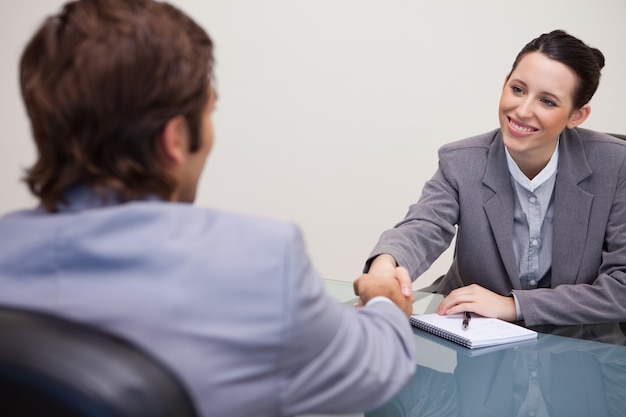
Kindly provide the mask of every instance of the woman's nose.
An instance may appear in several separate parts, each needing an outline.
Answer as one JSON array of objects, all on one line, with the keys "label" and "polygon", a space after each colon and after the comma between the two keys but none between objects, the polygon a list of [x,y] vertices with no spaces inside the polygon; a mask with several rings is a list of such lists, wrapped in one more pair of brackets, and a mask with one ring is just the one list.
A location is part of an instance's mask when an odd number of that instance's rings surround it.
[{"label": "woman's nose", "polygon": [[516,110],[517,116],[521,119],[530,119],[533,115],[534,108],[534,104],[533,100],[526,97],[518,103]]}]

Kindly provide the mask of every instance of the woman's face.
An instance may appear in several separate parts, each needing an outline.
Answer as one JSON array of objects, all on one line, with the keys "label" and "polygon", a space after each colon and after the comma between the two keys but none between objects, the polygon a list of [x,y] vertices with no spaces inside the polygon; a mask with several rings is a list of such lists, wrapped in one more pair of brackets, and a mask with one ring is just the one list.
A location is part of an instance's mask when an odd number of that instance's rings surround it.
[{"label": "woman's face", "polygon": [[573,96],[578,80],[577,76],[569,67],[538,52],[530,52],[523,57],[505,82],[499,105],[499,117],[504,143],[511,155],[517,162],[535,160],[547,163],[555,148],[559,134],[567,127],[572,128],[577,126],[585,120],[589,113],[589,104],[577,109],[573,109]]}]

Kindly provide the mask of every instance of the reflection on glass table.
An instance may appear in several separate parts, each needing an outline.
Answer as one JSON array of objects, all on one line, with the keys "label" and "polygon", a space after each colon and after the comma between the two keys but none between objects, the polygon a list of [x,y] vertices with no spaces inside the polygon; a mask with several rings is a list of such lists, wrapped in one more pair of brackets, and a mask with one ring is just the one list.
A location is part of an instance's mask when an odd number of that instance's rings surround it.
[{"label": "reflection on glass table", "polygon": [[[531,416],[587,416],[592,417],[626,416],[626,323],[606,323],[605,324],[572,326],[538,326],[532,328],[540,333],[536,341],[508,345],[489,350],[473,351],[419,330],[414,329],[417,358],[415,375],[405,388],[389,402],[377,409],[364,413],[366,417],[424,416]],[[441,295],[417,292],[414,313],[431,313],[441,299]],[[343,283],[345,293],[341,293],[342,282],[328,282],[327,291],[343,302],[354,304],[355,300],[350,283]]]},{"label": "reflection on glass table", "polygon": [[[465,348],[439,345],[440,349],[454,352],[456,363],[452,369],[442,370],[432,366],[418,364],[415,375],[407,386],[391,401],[378,409],[364,414],[369,417],[398,416],[598,416],[624,416],[626,411],[626,347],[622,346],[541,333],[535,344],[523,344],[480,355],[473,355],[471,350]],[[436,343],[423,332],[416,330],[418,354],[427,343]]]}]

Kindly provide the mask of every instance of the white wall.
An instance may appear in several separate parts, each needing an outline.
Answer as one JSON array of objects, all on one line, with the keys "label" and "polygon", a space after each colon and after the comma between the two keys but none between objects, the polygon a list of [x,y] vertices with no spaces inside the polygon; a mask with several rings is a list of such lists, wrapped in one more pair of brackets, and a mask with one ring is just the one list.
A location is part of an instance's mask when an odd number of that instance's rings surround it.
[{"label": "white wall", "polygon": [[[626,134],[626,50],[625,0],[528,0],[521,2],[498,0],[467,1],[463,0],[176,0],[171,2],[188,12],[208,30],[217,45],[218,108],[214,117],[218,139],[201,181],[198,204],[293,221],[302,226],[313,262],[323,277],[350,281],[360,274],[362,264],[381,232],[402,218],[408,205],[418,198],[422,185],[436,169],[436,150],[442,144],[497,127],[497,104],[502,83],[516,54],[532,37],[560,27],[604,51],[607,63],[599,90],[592,102],[593,113],[583,127]],[[17,85],[17,61],[25,41],[46,14],[57,9],[60,0],[0,0],[0,116],[4,133],[0,139],[0,212],[36,204],[19,180],[23,169],[34,160],[34,152]],[[449,252],[415,286],[423,286],[445,270],[449,261]]]}]

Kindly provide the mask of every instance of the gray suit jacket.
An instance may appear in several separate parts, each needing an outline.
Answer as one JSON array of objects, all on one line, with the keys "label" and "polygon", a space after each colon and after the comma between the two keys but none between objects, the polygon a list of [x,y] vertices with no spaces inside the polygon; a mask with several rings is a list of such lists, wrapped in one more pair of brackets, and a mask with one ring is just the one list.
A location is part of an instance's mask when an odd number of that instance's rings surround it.
[{"label": "gray suit jacket", "polygon": [[503,295],[515,293],[527,324],[574,324],[626,320],[626,147],[626,143],[601,133],[578,128],[564,131],[560,140],[559,161],[554,193],[554,218],[551,287],[532,290],[521,290],[512,242],[513,238],[514,193],[507,165],[500,129],[443,146],[439,152],[439,169],[425,185],[419,201],[410,207],[406,217],[392,229],[383,233],[366,266],[378,254],[389,253],[402,265],[408,268],[413,279],[424,273],[448,246],[456,233],[456,244],[453,262],[437,291],[448,294],[452,289],[475,283]]},{"label": "gray suit jacket", "polygon": [[203,416],[287,416],[306,413],[351,412],[374,407],[392,397],[408,380],[415,369],[413,336],[406,317],[397,306],[383,301],[357,310],[341,304],[325,294],[323,284],[311,266],[300,233],[295,225],[179,204],[156,201],[139,201],[105,206],[88,190],[80,189],[69,195],[69,205],[55,215],[38,210],[20,211],[0,218],[0,304],[38,309],[98,326],[124,337],[153,353],[178,375],[189,390]]}]

